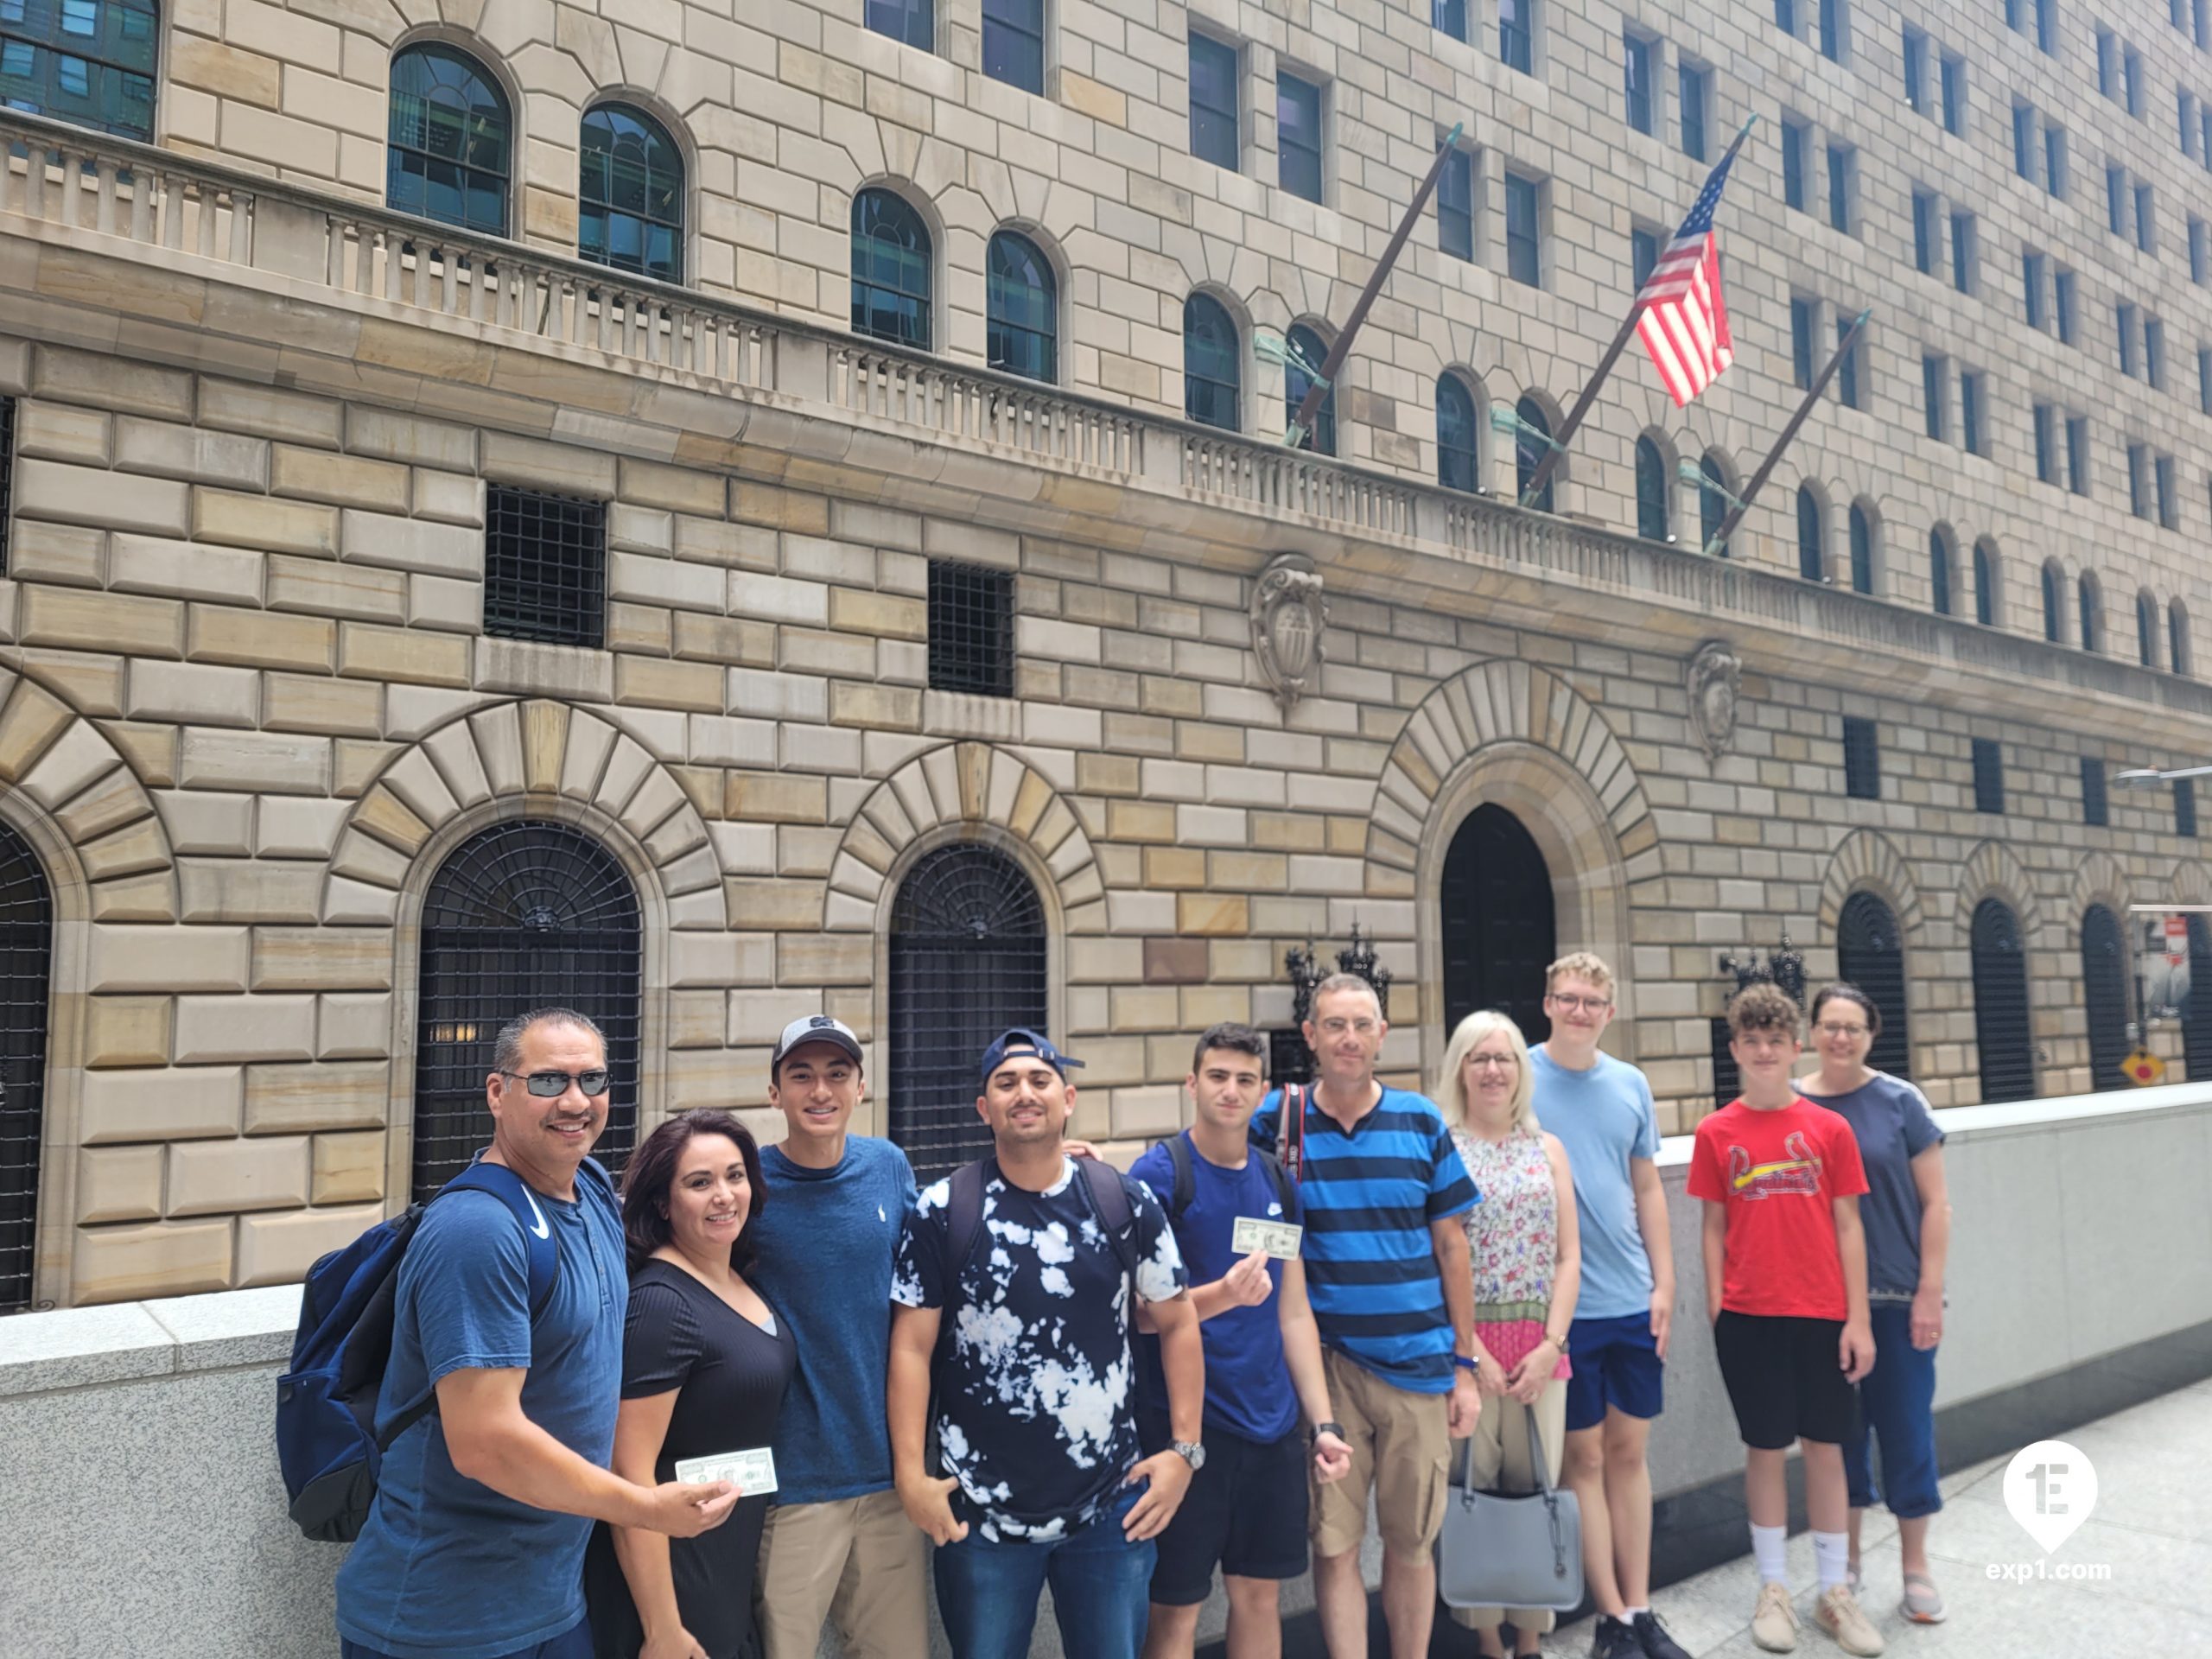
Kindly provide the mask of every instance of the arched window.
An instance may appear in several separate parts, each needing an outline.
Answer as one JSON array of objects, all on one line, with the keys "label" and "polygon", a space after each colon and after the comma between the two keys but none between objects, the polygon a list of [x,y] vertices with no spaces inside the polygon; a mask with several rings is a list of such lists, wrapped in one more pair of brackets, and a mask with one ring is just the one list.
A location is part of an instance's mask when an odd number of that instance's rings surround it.
[{"label": "arched window", "polygon": [[1648,435],[1638,438],[1635,449],[1637,532],[1642,538],[1655,542],[1665,542],[1670,535],[1670,505],[1671,483],[1667,461],[1656,442]]},{"label": "arched window", "polygon": [[[1294,324],[1287,332],[1287,340],[1294,352],[1286,362],[1285,394],[1285,427],[1294,419],[1325,360],[1329,347],[1316,330],[1305,324]],[[1300,447],[1316,453],[1334,455],[1337,443],[1333,385],[1320,401],[1312,428]]]},{"label": "arched window", "polygon": [[2077,598],[2080,648],[2088,652],[2101,652],[2102,643],[2101,591],[2094,574],[2085,571],[2077,582]]},{"label": "arched window", "polygon": [[975,1111],[977,1057],[995,1036],[1012,1027],[1048,1034],[1047,941],[1044,910],[1033,884],[1011,856],[982,842],[957,842],[925,855],[905,877],[893,906],[889,948],[891,1048],[889,1135],[905,1151],[923,1184],[990,1149],[990,1135]]},{"label": "arched window", "polygon": [[1726,473],[1720,460],[1710,452],[1701,459],[1700,470],[1704,481],[1700,489],[1700,548],[1711,548],[1719,556],[1727,557],[1729,550],[1726,543],[1713,546],[1730,509],[1730,493]]},{"label": "arched window", "polygon": [[2041,582],[2044,637],[2050,643],[2060,643],[2063,637],[2062,585],[2056,563],[2047,562],[2042,569]]},{"label": "arched window", "polygon": [[2169,669],[2173,674],[2187,676],[2192,672],[2189,620],[2185,608],[2179,600],[2170,601],[2168,608]]},{"label": "arched window", "polygon": [[1981,1101],[1993,1103],[2031,1098],[2036,1092],[2025,957],[2014,913],[2002,899],[1993,897],[1983,899],[1974,912],[1971,927],[1972,973]]},{"label": "arched window", "polygon": [[1187,296],[1184,309],[1184,364],[1186,418],[1232,432],[1241,431],[1241,343],[1236,323],[1224,306],[1206,294],[1196,293]]},{"label": "arched window", "polygon": [[1436,410],[1439,481],[1445,487],[1472,493],[1480,487],[1480,432],[1475,400],[1464,382],[1456,375],[1446,373],[1436,382]]},{"label": "arched window", "polygon": [[2120,923],[2113,910],[2101,904],[2090,906],[2084,913],[2082,933],[2082,969],[2092,1090],[2107,1090],[2129,1086],[2121,1067],[2129,1049],[2127,975],[2129,970]]},{"label": "arched window", "polygon": [[1057,383],[1057,279],[1052,265],[1033,241],[1012,232],[999,232],[991,238],[988,249],[987,286],[987,362],[994,368],[1050,384]]},{"label": "arched window", "polygon": [[440,867],[426,893],[421,923],[419,1017],[414,1091],[413,1196],[425,1200],[463,1166],[485,1140],[485,1085],[500,1026],[518,1011],[561,1005],[583,1013],[602,1027],[613,1080],[607,1124],[593,1155],[618,1172],[635,1141],[640,1051],[640,913],[635,890],[620,863],[600,842],[563,823],[523,819],[496,824],[464,841]]},{"label": "arched window", "polygon": [[2156,667],[2158,630],[2156,601],[2146,589],[2139,592],[2136,604],[2136,618],[2138,635],[2139,661],[2144,667]]},{"label": "arched window", "polygon": [[1973,575],[1976,621],[1985,626],[1995,626],[1997,613],[1997,561],[1986,541],[1977,543],[1973,555]]},{"label": "arched window", "polygon": [[1875,591],[1875,557],[1873,529],[1871,519],[1861,505],[1854,503],[1849,510],[1848,530],[1852,587],[1857,593],[1871,594]]},{"label": "arched window", "polygon": [[1907,982],[1899,930],[1893,912],[1877,894],[1861,890],[1847,899],[1838,924],[1839,978],[1865,992],[1879,1010],[1881,1030],[1867,1056],[1867,1065],[1900,1077],[1910,1077],[1910,1047],[1909,1039]]},{"label": "arched window", "polygon": [[1953,612],[1953,554],[1947,531],[1939,526],[1931,530],[1929,540],[1929,574],[1932,609],[1936,614],[1948,616]]},{"label": "arched window", "polygon": [[393,209],[482,234],[502,237],[507,233],[512,141],[512,116],[506,99],[490,73],[465,53],[441,43],[427,42],[404,48],[391,59],[388,125],[387,202]]},{"label": "arched window", "polygon": [[51,898],[43,872],[30,847],[5,823],[0,822],[0,1314],[26,1308],[33,1303],[41,1150],[52,924]]},{"label": "arched window", "polygon": [[0,97],[7,106],[151,143],[153,138],[160,17],[153,0],[60,0],[60,3],[30,3],[14,0],[0,6]]},{"label": "arched window", "polygon": [[1532,1042],[1550,1033],[1543,1003],[1545,969],[1556,952],[1554,901],[1552,879],[1541,851],[1521,821],[1503,806],[1484,802],[1461,822],[1447,849],[1440,889],[1445,1026],[1449,1031],[1468,1013],[1491,1007],[1507,1012]]},{"label": "arched window", "polygon": [[[1549,452],[1550,422],[1541,404],[1533,397],[1523,397],[1516,407],[1521,426],[1516,435],[1516,494],[1525,496],[1532,478]],[[1559,468],[1554,467],[1540,495],[1530,504],[1541,512],[1554,512]]]},{"label": "arched window", "polygon": [[645,112],[620,104],[605,104],[587,111],[581,126],[579,253],[583,259],[671,283],[680,283],[683,276],[684,178],[683,154],[665,128]]},{"label": "arched window", "polygon": [[923,351],[931,349],[933,270],[932,239],[917,209],[893,191],[871,188],[855,196],[852,220],[852,332]]},{"label": "arched window", "polygon": [[1825,581],[1824,514],[1820,499],[1809,485],[1801,485],[1796,498],[1797,538],[1801,578],[1814,582]]}]

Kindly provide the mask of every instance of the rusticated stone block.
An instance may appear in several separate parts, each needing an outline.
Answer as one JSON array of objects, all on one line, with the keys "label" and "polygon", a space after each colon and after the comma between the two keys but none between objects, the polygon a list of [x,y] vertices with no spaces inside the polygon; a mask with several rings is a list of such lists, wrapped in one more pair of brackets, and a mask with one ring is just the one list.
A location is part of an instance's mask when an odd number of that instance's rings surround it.
[{"label": "rusticated stone block", "polygon": [[306,1136],[295,1137],[183,1141],[168,1147],[167,1194],[169,1216],[179,1217],[299,1206],[308,1200],[310,1145]]},{"label": "rusticated stone block", "polygon": [[151,1144],[105,1147],[88,1147],[79,1153],[78,1161],[77,1221],[85,1224],[159,1219],[162,1212],[164,1147]]},{"label": "rusticated stone block", "polygon": [[245,1123],[248,1135],[385,1127],[389,1109],[389,1066],[385,1061],[302,1065],[256,1065],[247,1068]]},{"label": "rusticated stone block", "polygon": [[226,1218],[118,1227],[86,1227],[77,1230],[71,1268],[72,1299],[79,1305],[162,1297],[225,1289],[231,1284],[233,1222]]},{"label": "rusticated stone block", "polygon": [[239,1217],[235,1281],[240,1287],[291,1283],[301,1279],[318,1258],[350,1243],[384,1217],[380,1203],[351,1206],[308,1209]]},{"label": "rusticated stone block", "polygon": [[313,1137],[311,1202],[321,1205],[380,1200],[384,1195],[386,1159],[386,1134],[382,1130],[322,1134]]}]

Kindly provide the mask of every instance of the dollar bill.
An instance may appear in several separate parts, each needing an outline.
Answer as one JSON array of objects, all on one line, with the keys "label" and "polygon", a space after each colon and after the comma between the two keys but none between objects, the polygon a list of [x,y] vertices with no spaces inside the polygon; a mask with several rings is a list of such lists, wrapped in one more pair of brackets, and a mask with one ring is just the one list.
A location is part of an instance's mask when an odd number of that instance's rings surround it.
[{"label": "dollar bill", "polygon": [[1238,1217],[1233,1224],[1232,1249],[1241,1256],[1256,1249],[1264,1251],[1268,1256],[1281,1260],[1295,1260],[1299,1255],[1303,1228],[1297,1224],[1249,1217]]},{"label": "dollar bill", "polygon": [[760,1447],[706,1457],[678,1460],[675,1465],[675,1478],[684,1483],[703,1483],[722,1480],[729,1481],[742,1496],[749,1497],[776,1492],[778,1485],[772,1448]]}]

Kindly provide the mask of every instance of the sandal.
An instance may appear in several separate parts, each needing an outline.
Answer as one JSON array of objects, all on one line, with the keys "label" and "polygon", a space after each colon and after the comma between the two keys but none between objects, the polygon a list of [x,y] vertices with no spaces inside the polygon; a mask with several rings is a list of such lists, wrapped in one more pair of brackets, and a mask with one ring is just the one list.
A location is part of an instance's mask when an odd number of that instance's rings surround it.
[{"label": "sandal", "polygon": [[1925,1573],[1910,1573],[1904,1575],[1904,1593],[1901,1611],[1909,1621],[1921,1624],[1942,1624],[1947,1614],[1941,1594],[1932,1579]]}]

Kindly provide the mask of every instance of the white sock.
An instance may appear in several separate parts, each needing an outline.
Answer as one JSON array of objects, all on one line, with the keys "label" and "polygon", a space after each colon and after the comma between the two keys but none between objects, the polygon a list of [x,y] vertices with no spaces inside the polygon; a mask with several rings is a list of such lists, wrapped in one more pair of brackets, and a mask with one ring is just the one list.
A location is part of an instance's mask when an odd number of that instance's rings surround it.
[{"label": "white sock", "polygon": [[1787,1582],[1786,1554],[1786,1527],[1764,1527],[1753,1523],[1750,1528],[1753,1553],[1763,1582],[1783,1584]]},{"label": "white sock", "polygon": [[1622,1623],[1632,1622],[1637,1617],[1650,1611],[1648,1606],[1625,1607],[1621,1618]]},{"label": "white sock", "polygon": [[1820,1590],[1824,1592],[1847,1583],[1848,1573],[1848,1545],[1847,1533],[1813,1531],[1812,1536],[1815,1554]]}]

